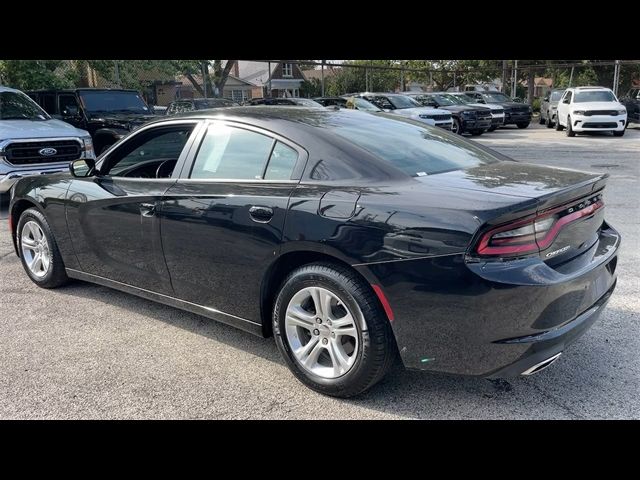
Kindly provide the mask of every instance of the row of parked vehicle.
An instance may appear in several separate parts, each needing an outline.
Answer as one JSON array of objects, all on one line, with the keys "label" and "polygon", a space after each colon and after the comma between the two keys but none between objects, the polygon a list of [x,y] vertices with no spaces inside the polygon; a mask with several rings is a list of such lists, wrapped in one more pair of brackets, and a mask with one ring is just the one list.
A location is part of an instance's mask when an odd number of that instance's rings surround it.
[{"label": "row of parked vehicle", "polygon": [[631,89],[625,96],[618,100],[612,90],[604,87],[585,86],[572,88],[553,90],[541,101],[540,124],[545,124],[549,128],[554,128],[559,131],[565,130],[567,136],[572,137],[579,133],[599,131],[611,131],[614,136],[622,137],[627,127],[630,122],[640,123],[640,88]]}]

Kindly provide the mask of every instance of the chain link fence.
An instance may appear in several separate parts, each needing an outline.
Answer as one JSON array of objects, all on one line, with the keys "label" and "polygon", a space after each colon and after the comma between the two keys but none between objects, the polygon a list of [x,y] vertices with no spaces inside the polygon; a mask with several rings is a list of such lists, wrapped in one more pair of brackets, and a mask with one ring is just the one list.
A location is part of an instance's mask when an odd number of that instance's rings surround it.
[{"label": "chain link fence", "polygon": [[[640,84],[640,60],[617,61],[613,60],[571,61],[484,60],[428,61],[412,60],[340,61],[293,60],[249,61],[149,60],[0,60],[0,83],[23,90],[88,87],[99,88],[126,88],[138,90],[150,105],[167,105],[175,99],[222,96],[240,102],[257,97],[297,96],[302,97],[334,96],[364,91],[398,92],[411,90],[424,91],[440,91],[484,88],[502,91],[533,105],[551,89],[583,85],[598,85],[612,88],[619,96],[624,95],[635,83]],[[228,71],[224,71],[228,62],[233,62]],[[225,82],[219,82],[226,72]]]}]

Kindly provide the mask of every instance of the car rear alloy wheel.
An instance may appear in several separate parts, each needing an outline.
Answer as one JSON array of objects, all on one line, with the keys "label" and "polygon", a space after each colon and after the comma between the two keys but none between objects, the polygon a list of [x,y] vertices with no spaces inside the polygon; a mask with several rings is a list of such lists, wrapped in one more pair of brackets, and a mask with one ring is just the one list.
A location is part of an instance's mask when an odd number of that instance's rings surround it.
[{"label": "car rear alloy wheel", "polygon": [[25,260],[26,265],[33,275],[39,278],[43,278],[47,273],[51,265],[51,252],[46,238],[40,226],[34,221],[27,221],[22,228],[21,241],[21,250]]},{"label": "car rear alloy wheel", "polygon": [[37,208],[29,208],[21,214],[17,227],[17,238],[21,261],[25,270],[33,282],[44,288],[54,288],[65,284],[68,280],[64,264],[46,217]]},{"label": "car rear alloy wheel", "polygon": [[546,126],[547,128],[551,128],[554,126],[554,122],[552,122],[552,114],[549,112],[547,112],[547,117]]},{"label": "car rear alloy wheel", "polygon": [[282,285],[275,301],[273,312],[273,330],[278,348],[293,374],[308,387],[323,394],[339,397],[349,397],[360,394],[382,379],[398,357],[398,353],[390,321],[372,287],[353,270],[345,266],[324,262],[305,265],[291,272]]},{"label": "car rear alloy wheel", "polygon": [[309,287],[299,291],[291,300],[287,309],[285,323],[289,345],[300,365],[306,370],[324,378],[336,378],[345,374],[351,369],[357,356],[359,345],[357,331],[353,315],[337,295],[326,289],[319,287]]}]

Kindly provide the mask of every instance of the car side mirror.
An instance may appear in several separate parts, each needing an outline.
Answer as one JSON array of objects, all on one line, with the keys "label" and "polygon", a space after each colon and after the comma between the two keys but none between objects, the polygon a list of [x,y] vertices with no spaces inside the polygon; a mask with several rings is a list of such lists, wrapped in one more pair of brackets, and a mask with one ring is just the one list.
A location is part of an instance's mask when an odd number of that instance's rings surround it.
[{"label": "car side mirror", "polygon": [[91,158],[86,158],[73,161],[69,165],[69,169],[72,176],[79,178],[83,178],[95,175],[95,160]]},{"label": "car side mirror", "polygon": [[543,100],[543,101],[548,102],[549,101],[549,97],[545,97]]},{"label": "car side mirror", "polygon": [[64,108],[62,112],[63,116],[68,117],[74,117],[78,115],[79,111],[78,106],[69,105]]}]

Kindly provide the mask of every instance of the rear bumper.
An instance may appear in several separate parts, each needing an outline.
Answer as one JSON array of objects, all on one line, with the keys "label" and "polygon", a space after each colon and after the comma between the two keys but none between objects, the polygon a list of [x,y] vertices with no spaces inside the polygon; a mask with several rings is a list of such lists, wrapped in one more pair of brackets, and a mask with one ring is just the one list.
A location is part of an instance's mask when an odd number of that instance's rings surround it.
[{"label": "rear bumper", "polygon": [[614,229],[605,224],[598,241],[587,251],[563,266],[564,275],[538,258],[521,259],[508,262],[468,262],[463,254],[443,256],[365,266],[364,275],[372,274],[386,295],[395,317],[392,325],[402,360],[407,368],[486,377],[520,375],[529,368],[561,351],[584,332],[595,322],[615,287],[617,258],[620,236]]}]

